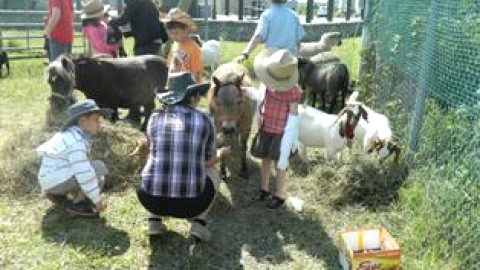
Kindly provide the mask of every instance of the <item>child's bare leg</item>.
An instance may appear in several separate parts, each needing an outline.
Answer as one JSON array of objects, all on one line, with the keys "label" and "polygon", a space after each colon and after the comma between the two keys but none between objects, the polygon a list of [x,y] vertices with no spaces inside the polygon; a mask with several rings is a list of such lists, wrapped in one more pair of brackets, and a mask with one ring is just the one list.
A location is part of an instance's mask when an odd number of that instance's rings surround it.
[{"label": "child's bare leg", "polygon": [[276,168],[276,172],[275,195],[276,196],[280,198],[285,199],[286,196],[284,187],[284,183],[285,175],[286,175],[285,171],[280,169]]},{"label": "child's bare leg", "polygon": [[271,166],[272,160],[268,159],[262,159],[261,170],[261,190],[265,191],[269,191],[269,181],[271,173]]}]

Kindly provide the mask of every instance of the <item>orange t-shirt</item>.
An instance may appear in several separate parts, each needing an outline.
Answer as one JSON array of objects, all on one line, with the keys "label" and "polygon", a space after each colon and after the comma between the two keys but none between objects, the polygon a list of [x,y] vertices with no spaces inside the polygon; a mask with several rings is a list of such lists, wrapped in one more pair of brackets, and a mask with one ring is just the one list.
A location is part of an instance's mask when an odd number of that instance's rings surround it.
[{"label": "orange t-shirt", "polygon": [[[203,69],[201,58],[201,52],[200,48],[194,40],[188,39],[180,43],[178,42],[173,42],[168,58],[169,72],[179,72],[183,71],[185,72],[189,72],[193,74],[201,74]],[[201,75],[200,78],[195,78],[199,84],[201,79]]]}]

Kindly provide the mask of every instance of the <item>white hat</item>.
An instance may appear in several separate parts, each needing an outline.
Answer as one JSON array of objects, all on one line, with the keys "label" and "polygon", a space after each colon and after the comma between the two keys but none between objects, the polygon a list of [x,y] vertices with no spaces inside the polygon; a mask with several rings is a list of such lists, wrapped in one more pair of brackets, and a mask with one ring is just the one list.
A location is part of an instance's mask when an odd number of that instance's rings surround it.
[{"label": "white hat", "polygon": [[281,91],[291,90],[298,82],[298,64],[297,59],[289,52],[287,50],[274,48],[269,48],[262,51],[254,60],[254,70],[257,77],[268,87],[273,89],[270,90]]},{"label": "white hat", "polygon": [[80,17],[81,17],[82,20],[87,19],[96,18],[100,18],[104,16],[108,11],[110,7],[109,5],[103,5],[100,0],[91,0],[83,4],[83,11]]}]

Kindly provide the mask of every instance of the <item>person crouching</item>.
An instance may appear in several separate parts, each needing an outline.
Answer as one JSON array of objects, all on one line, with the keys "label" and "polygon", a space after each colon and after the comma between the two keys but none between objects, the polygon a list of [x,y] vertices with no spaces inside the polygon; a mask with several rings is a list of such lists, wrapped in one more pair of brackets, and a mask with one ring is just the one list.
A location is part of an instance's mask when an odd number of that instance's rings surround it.
[{"label": "person crouching", "polygon": [[99,213],[106,209],[106,203],[101,197],[100,192],[104,182],[104,176],[109,172],[106,166],[101,160],[91,160],[89,156],[90,148],[90,136],[97,134],[100,129],[100,117],[108,114],[107,109],[100,109],[93,100],[89,99],[75,103],[68,108],[68,118],[61,131],[37,148],[37,152],[41,157],[41,165],[38,174],[38,180],[43,192],[50,201],[56,205],[64,208],[68,215],[75,217],[98,217]]},{"label": "person crouching", "polygon": [[163,104],[163,108],[151,115],[147,127],[147,137],[149,148],[149,155],[145,166],[142,171],[141,184],[137,192],[140,203],[151,213],[148,219],[147,235],[152,236],[166,232],[166,227],[162,222],[162,217],[166,216],[170,217],[188,219],[192,222],[190,235],[198,240],[207,241],[211,239],[211,234],[206,225],[206,217],[215,196],[219,183],[218,173],[214,170],[213,165],[230,150],[223,148],[215,151],[214,130],[213,123],[207,115],[196,109],[201,97],[205,95],[209,87],[209,83],[196,84],[192,74],[187,72],[171,73],[168,84],[168,92],[157,95]]}]

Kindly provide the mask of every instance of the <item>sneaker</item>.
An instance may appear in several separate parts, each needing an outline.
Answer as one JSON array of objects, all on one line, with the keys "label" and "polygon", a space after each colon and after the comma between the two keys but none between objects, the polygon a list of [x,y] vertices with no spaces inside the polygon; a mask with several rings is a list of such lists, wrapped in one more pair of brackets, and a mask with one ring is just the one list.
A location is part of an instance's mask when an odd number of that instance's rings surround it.
[{"label": "sneaker", "polygon": [[166,226],[163,224],[161,218],[154,217],[150,217],[147,221],[147,234],[148,236],[152,236],[157,235],[164,234],[167,230]]},{"label": "sneaker", "polygon": [[206,225],[203,225],[199,222],[195,220],[192,223],[190,231],[190,235],[196,239],[200,241],[210,241],[211,237],[211,233],[208,229]]},{"label": "sneaker", "polygon": [[99,213],[95,210],[91,203],[87,201],[80,201],[78,202],[74,202],[67,206],[65,210],[69,216],[73,217],[88,218],[97,218],[99,217]]},{"label": "sneaker", "polygon": [[60,194],[47,194],[45,195],[48,200],[55,205],[60,206],[60,207],[63,206],[69,202],[69,201],[66,195]]}]

